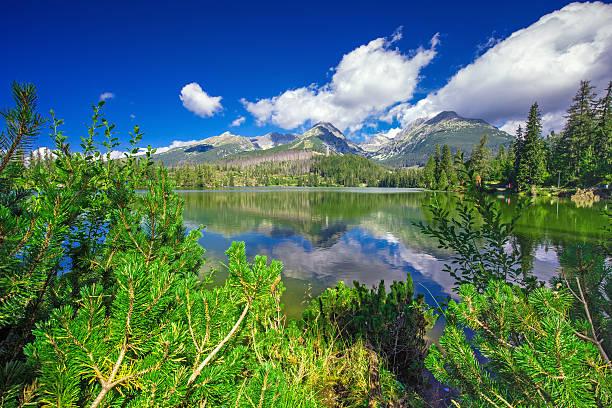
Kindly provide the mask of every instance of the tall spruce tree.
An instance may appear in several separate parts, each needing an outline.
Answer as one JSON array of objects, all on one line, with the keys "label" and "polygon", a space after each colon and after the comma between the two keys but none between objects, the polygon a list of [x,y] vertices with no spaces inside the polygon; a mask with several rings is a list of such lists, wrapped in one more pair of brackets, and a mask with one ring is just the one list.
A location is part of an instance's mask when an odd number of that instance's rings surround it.
[{"label": "tall spruce tree", "polygon": [[516,146],[517,140],[512,140],[508,148],[505,162],[503,167],[502,172],[501,178],[504,184],[510,184],[515,182],[514,177],[515,172],[514,171],[515,161],[516,155],[515,157]]},{"label": "tall spruce tree", "polygon": [[439,180],[441,168],[440,146],[441,145],[437,144],[436,144],[434,148],[434,152],[433,156],[435,164],[435,177],[438,182]]},{"label": "tall spruce tree", "polygon": [[507,155],[506,148],[502,144],[498,150],[496,157],[492,164],[492,177],[497,180],[501,180],[503,175],[503,171],[506,164],[506,159]]},{"label": "tall spruce tree", "polygon": [[581,81],[579,90],[573,99],[573,103],[568,110],[566,116],[567,121],[561,139],[559,152],[563,169],[562,176],[565,180],[577,179],[582,182],[585,177],[585,171],[590,171],[595,159],[593,148],[594,108],[596,103],[595,98],[594,88],[589,81]]},{"label": "tall spruce tree", "polygon": [[542,116],[536,101],[531,107],[528,116],[525,132],[520,143],[520,148],[518,151],[520,158],[516,177],[519,188],[523,189],[530,185],[539,185],[543,181],[546,172],[545,168],[543,142],[542,139]]},{"label": "tall spruce tree", "polygon": [[457,185],[457,178],[455,170],[453,164],[452,157],[449,146],[446,144],[443,145],[442,151],[440,168],[445,174],[446,178],[447,188],[451,189]]},{"label": "tall spruce tree", "polygon": [[512,179],[515,185],[515,189],[520,189],[518,176],[521,170],[523,156],[524,144],[524,135],[523,130],[521,125],[519,125],[516,131],[516,138],[513,146],[514,158],[515,156],[514,165]]},{"label": "tall spruce tree", "polygon": [[484,134],[480,139],[478,145],[474,146],[470,159],[470,169],[475,177],[480,176],[481,180],[486,180],[488,177],[490,169],[490,164],[491,150],[487,147],[488,139],[488,135]]},{"label": "tall spruce tree", "polygon": [[594,177],[595,181],[603,181],[607,183],[612,182],[612,81],[610,81],[606,89],[605,94],[597,103],[594,145],[594,150],[596,157],[596,165]]},{"label": "tall spruce tree", "polygon": [[435,172],[436,166],[434,156],[430,156],[430,157],[424,169],[423,174],[423,181],[426,187],[431,189],[435,188],[436,180],[436,176]]}]

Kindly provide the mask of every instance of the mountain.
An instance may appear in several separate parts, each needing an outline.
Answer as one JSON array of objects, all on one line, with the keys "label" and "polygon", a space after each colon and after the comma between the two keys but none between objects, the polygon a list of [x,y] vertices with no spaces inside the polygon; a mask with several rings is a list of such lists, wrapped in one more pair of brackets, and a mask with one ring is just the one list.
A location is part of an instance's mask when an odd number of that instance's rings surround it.
[{"label": "mountain", "polygon": [[393,141],[393,139],[385,134],[380,133],[374,135],[366,141],[359,144],[360,148],[366,152],[373,153],[377,152],[385,146]]},{"label": "mountain", "polygon": [[326,153],[329,147],[329,151],[338,154],[364,154],[363,150],[356,144],[346,139],[343,133],[330,123],[326,122],[319,122],[310,129],[298,137],[296,141],[289,145],[288,148],[293,149],[308,149]]},{"label": "mountain", "polygon": [[264,150],[272,148],[281,145],[293,142],[299,135],[291,133],[284,134],[276,132],[272,132],[265,135],[249,138],[252,143],[259,148]]},{"label": "mountain", "polygon": [[161,162],[166,166],[172,167],[182,162],[197,163],[216,161],[232,155],[248,151],[258,150],[258,147],[248,138],[232,134],[229,132],[224,132],[223,134],[207,138],[189,145],[177,147],[152,156],[152,159],[157,162]]},{"label": "mountain", "polygon": [[265,161],[291,161],[298,157],[303,160],[303,151],[309,157],[313,154],[326,154],[328,150],[335,154],[352,154],[365,156],[389,165],[398,166],[424,165],[434,150],[436,144],[448,144],[454,154],[459,148],[469,155],[473,147],[485,133],[489,136],[489,148],[496,152],[500,145],[508,145],[513,137],[480,119],[470,119],[464,118],[451,111],[444,111],[430,119],[419,119],[411,123],[393,137],[382,133],[374,136],[366,142],[358,144],[348,140],[341,131],[328,122],[319,122],[301,135],[272,132],[262,136],[248,138],[232,134],[228,132],[198,141],[186,142],[176,142],[168,148],[161,148],[161,152],[152,156],[153,160],[162,162],[167,166],[174,166],[180,163],[197,163],[222,161],[226,163],[240,164],[241,162],[258,163]]},{"label": "mountain", "polygon": [[419,119],[406,127],[391,141],[382,145],[380,149],[370,154],[373,159],[395,166],[413,165],[417,164],[424,165],[434,151],[436,143],[442,145],[447,144],[453,153],[460,149],[468,155],[484,134],[488,135],[488,147],[495,152],[502,145],[508,145],[513,137],[480,119],[471,119],[460,117],[457,113],[450,111],[445,111],[428,120]]},{"label": "mountain", "polygon": [[258,162],[266,161],[268,156],[271,162],[296,157],[294,153],[286,154],[282,152],[302,151],[326,153],[328,148],[331,153],[340,154],[350,153],[363,155],[366,153],[356,144],[347,140],[342,132],[329,123],[322,122],[317,124],[301,135],[272,132],[262,136],[248,138],[232,134],[228,132],[188,144],[166,150],[162,147],[162,152],[152,156],[152,160],[161,162],[171,167],[181,163],[197,163],[221,161],[236,163],[242,160],[246,160]]}]

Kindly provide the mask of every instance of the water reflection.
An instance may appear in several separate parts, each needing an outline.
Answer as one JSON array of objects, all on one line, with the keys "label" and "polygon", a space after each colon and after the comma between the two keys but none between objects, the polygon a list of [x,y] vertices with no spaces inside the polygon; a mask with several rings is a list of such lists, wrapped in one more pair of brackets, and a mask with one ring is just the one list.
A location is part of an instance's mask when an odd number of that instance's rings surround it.
[{"label": "water reflection", "polygon": [[[438,248],[435,240],[423,235],[412,223],[430,221],[426,206],[434,195],[453,214],[461,197],[451,194],[396,189],[356,189],[344,190],[303,188],[299,189],[244,189],[228,191],[179,192],[185,199],[184,221],[191,228],[201,224],[206,226],[201,243],[207,250],[208,265],[216,266],[233,240],[245,241],[248,257],[260,254],[282,261],[284,265],[284,281],[288,289],[283,300],[288,314],[297,316],[307,301],[340,280],[350,283],[355,279],[370,286],[384,279],[388,284],[395,280],[403,280],[408,273],[412,276],[417,291],[424,293],[430,302],[432,297],[452,295],[453,279],[441,269],[451,255]],[[515,243],[523,255],[522,261],[526,270],[532,270],[542,280],[550,280],[558,266],[557,251],[571,241],[598,241],[603,239],[602,227],[606,219],[598,212],[606,203],[599,203],[590,208],[578,208],[568,200],[561,201],[548,199],[535,200],[524,212],[515,234]],[[505,213],[510,214],[517,201],[499,197]]]}]

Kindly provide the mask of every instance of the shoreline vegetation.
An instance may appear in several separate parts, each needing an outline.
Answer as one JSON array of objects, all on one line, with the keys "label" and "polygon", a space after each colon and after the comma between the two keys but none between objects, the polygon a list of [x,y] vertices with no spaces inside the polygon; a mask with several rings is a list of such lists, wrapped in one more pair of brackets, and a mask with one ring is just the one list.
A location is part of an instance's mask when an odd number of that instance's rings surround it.
[{"label": "shoreline vegetation", "polygon": [[[474,150],[467,166],[463,160],[455,160],[461,171],[456,171],[447,146],[436,159],[434,154],[420,174],[427,185],[444,191],[461,184],[463,195],[452,217],[434,198],[428,207],[433,222],[414,225],[455,254],[445,270],[456,279],[459,302],[447,299],[430,306],[415,292],[411,276],[386,288],[384,282],[371,289],[355,281],[351,287],[340,283],[313,300],[299,320],[286,320],[280,298],[283,292],[282,263],[260,256],[248,261],[243,243],[234,242],[226,252],[227,280],[210,288],[211,276],[197,277],[206,252],[198,243],[200,229],[187,231],[183,223],[183,201],[172,189],[181,186],[178,170],[153,165],[150,148],[143,157],[135,154],[143,133],[135,126],[124,160],[111,160],[111,150],[118,145],[114,126],[104,118],[103,101],[94,107],[87,135],[81,138],[81,153],[72,153],[58,119],[52,113],[50,123],[55,147],[53,160],[25,160],[33,142],[47,121],[36,111],[36,91],[33,85],[12,83],[15,106],[1,112],[6,124],[0,147],[0,400],[2,407],[48,406],[59,407],[225,407],[440,407],[445,406],[548,407],[553,406],[600,407],[612,405],[612,309],[611,225],[605,226],[608,236],[602,243],[571,245],[560,254],[561,272],[552,282],[540,282],[523,267],[511,234],[526,202],[518,205],[511,220],[504,220],[498,203],[482,188],[487,160],[486,137]],[[352,184],[379,168],[364,158],[332,156],[310,163],[320,177]],[[392,177],[385,168],[380,177],[393,186],[418,180],[415,169],[401,169]],[[447,323],[439,343],[426,348],[425,331],[442,315]],[[441,398],[426,378],[432,375],[453,390]],[[530,166],[517,167],[520,187],[534,181],[521,172]],[[357,165],[349,180],[344,166]],[[106,153],[97,149],[101,137]]]}]

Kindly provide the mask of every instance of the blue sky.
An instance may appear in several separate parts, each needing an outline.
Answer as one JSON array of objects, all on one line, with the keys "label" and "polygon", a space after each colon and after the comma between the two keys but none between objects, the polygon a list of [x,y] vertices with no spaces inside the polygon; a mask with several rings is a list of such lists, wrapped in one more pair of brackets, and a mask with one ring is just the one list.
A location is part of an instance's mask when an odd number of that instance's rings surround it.
[{"label": "blue sky", "polygon": [[[253,137],[272,131],[303,131],[319,119],[333,122],[355,140],[402,127],[415,118],[453,109],[463,116],[478,117],[509,130],[525,117],[530,104],[537,99],[542,107],[546,126],[557,129],[580,79],[590,79],[601,89],[612,77],[612,5],[605,3],[571,4],[557,1],[467,2],[350,1],[336,2],[319,2],[173,2],[158,6],[150,2],[103,2],[89,5],[84,2],[4,2],[0,10],[0,31],[5,41],[0,69],[0,106],[11,105],[9,84],[12,80],[33,82],[38,88],[42,113],[54,109],[57,116],[66,120],[64,129],[74,146],[84,132],[91,105],[107,93],[107,119],[117,124],[120,140],[127,141],[129,130],[137,123],[146,133],[143,145],[165,146],[176,140],[198,140],[227,131]],[[47,131],[41,136],[39,146],[50,146]]]}]

